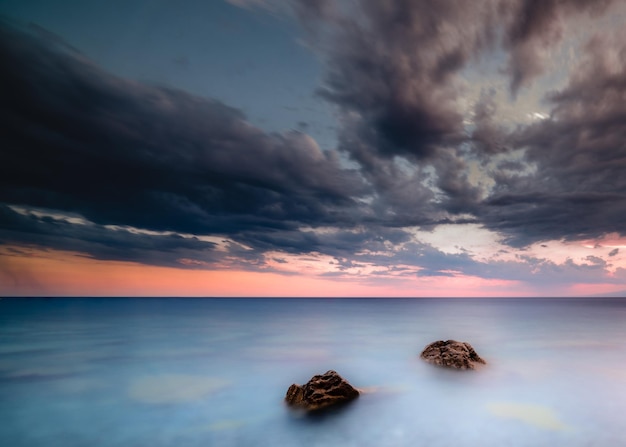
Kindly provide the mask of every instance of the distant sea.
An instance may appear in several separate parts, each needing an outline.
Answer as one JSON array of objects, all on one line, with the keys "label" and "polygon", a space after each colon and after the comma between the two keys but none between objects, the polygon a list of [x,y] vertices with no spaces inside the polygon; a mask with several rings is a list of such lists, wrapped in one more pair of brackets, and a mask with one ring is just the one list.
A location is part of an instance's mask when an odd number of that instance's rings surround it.
[{"label": "distant sea", "polygon": [[[114,298],[14,299],[0,299],[0,446],[20,447],[49,446],[189,447],[388,446],[470,447],[539,446],[625,446],[626,438],[626,300],[614,298],[572,299],[136,299]],[[366,390],[359,399],[337,411],[317,417],[304,416],[287,408],[282,400],[290,384],[307,382],[313,375],[334,369],[354,386]],[[489,364],[477,371],[450,371],[422,362],[418,355],[428,343],[441,339],[468,341]]]}]

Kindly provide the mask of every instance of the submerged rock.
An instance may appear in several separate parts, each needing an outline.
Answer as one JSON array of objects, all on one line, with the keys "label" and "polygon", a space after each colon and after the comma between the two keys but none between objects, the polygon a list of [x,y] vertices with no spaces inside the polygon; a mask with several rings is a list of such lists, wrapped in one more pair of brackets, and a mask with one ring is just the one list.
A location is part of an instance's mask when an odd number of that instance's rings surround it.
[{"label": "submerged rock", "polygon": [[305,385],[292,384],[287,391],[285,399],[288,404],[292,406],[302,408],[308,411],[314,411],[349,402],[359,396],[359,391],[353,387],[335,371],[329,370],[325,374],[313,376]]},{"label": "submerged rock", "polygon": [[485,364],[486,362],[480,357],[469,343],[465,342],[460,342],[453,340],[444,341],[440,340],[429,344],[421,353],[420,357],[430,363],[440,366],[459,369],[475,369],[476,364]]}]

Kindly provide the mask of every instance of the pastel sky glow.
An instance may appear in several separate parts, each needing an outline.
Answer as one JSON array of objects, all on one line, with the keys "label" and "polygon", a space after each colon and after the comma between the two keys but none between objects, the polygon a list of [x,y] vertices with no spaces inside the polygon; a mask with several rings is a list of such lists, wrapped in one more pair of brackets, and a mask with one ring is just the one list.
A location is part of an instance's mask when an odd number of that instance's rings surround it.
[{"label": "pastel sky glow", "polygon": [[626,288],[626,36],[626,2],[615,0],[484,0],[479,2],[414,0],[191,0],[183,2],[168,0],[0,0],[0,53],[3,69],[0,75],[0,296],[563,296],[624,295]]}]

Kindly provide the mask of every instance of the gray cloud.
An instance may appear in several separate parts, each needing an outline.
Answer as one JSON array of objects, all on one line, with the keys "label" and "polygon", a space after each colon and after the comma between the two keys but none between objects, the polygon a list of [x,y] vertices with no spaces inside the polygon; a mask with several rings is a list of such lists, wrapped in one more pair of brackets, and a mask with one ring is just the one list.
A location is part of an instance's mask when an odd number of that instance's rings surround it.
[{"label": "gray cloud", "polygon": [[133,232],[125,228],[113,229],[90,223],[77,224],[63,218],[43,217],[31,213],[21,214],[4,205],[0,205],[0,244],[45,247],[51,249],[64,250],[79,253],[91,258],[105,260],[129,261],[162,266],[190,267],[179,262],[180,259],[192,257],[201,259],[208,264],[214,264],[221,258],[221,254],[215,252],[215,244],[199,240],[194,237],[182,237],[175,234],[158,235]]},{"label": "gray cloud", "polygon": [[355,199],[367,192],[367,187],[355,171],[341,168],[337,154],[331,151],[322,152],[311,138],[304,133],[267,134],[249,125],[241,112],[216,101],[192,96],[181,91],[132,82],[110,75],[58,40],[49,40],[34,28],[26,32],[4,23],[0,29],[0,57],[9,69],[1,72],[0,114],[4,148],[0,156],[0,201],[8,204],[40,207],[79,214],[98,225],[128,225],[144,229],[200,234],[231,234],[294,229],[303,224],[318,225],[327,223],[353,225],[363,212]]},{"label": "gray cloud", "polygon": [[614,0],[596,0],[592,1],[582,0],[516,0],[501,2],[500,10],[511,14],[504,19],[509,22],[505,39],[505,46],[510,50],[507,71],[511,78],[510,87],[512,95],[516,95],[520,88],[526,86],[535,78],[543,73],[547,57],[546,50],[561,41],[563,33],[562,22],[565,16],[577,13],[601,14]]},{"label": "gray cloud", "polygon": [[[3,149],[0,153],[0,243],[31,244],[80,252],[95,258],[131,260],[169,266],[187,258],[186,268],[216,265],[230,259],[249,269],[267,269],[267,252],[280,264],[283,254],[321,253],[335,258],[340,272],[370,263],[383,270],[404,264],[419,267],[421,275],[435,276],[460,274],[528,281],[580,276],[590,280],[607,266],[599,258],[558,266],[545,260],[521,257],[515,262],[476,262],[470,254],[450,255],[413,241],[408,227],[432,228],[442,223],[477,223],[503,236],[504,242],[519,248],[538,241],[591,238],[614,232],[626,234],[623,218],[626,212],[626,130],[624,36],[608,37],[602,33],[590,41],[567,85],[545,97],[551,109],[550,118],[511,130],[496,126],[497,104],[488,90],[474,106],[470,125],[458,101],[463,98],[462,71],[483,55],[502,50],[513,94],[541,74],[545,63],[541,50],[561,40],[561,22],[576,13],[599,14],[612,2],[495,0],[476,3],[451,1],[361,1],[354,10],[343,10],[331,1],[293,2],[298,16],[309,32],[309,42],[324,62],[326,71],[318,94],[338,108],[338,151],[323,151],[303,132],[267,133],[250,125],[240,110],[174,89],[138,83],[109,74],[57,38],[38,28],[24,30],[4,22],[0,25],[0,57],[7,70],[0,71],[0,126]],[[198,239],[111,230],[110,225],[129,226],[152,231],[224,236],[229,241],[220,252],[213,244]],[[63,219],[16,213],[8,204],[85,216],[89,225],[77,225]],[[478,163],[483,169],[489,188],[477,187],[470,169]],[[494,159],[513,150],[520,151],[520,160]],[[397,274],[414,275],[416,270],[398,268]],[[340,161],[346,155],[350,169]]]},{"label": "gray cloud", "polygon": [[610,55],[616,52],[626,52],[622,35],[611,37],[595,37],[588,44],[584,55],[566,87],[547,96],[553,108],[550,118],[519,130],[513,139],[516,146],[526,150],[525,161],[535,167],[534,172],[526,175],[513,175],[499,172],[497,189],[478,211],[480,219],[491,229],[508,235],[508,243],[520,246],[539,240],[562,239],[573,240],[598,237],[611,232],[626,234],[626,227],[623,217],[626,211],[626,107],[622,99],[626,93],[626,64]]},{"label": "gray cloud", "polygon": [[550,290],[562,290],[562,287],[576,282],[622,284],[626,277],[623,270],[619,269],[612,275],[606,271],[607,262],[598,257],[589,256],[585,259],[575,261],[570,258],[560,265],[547,258],[519,254],[512,260],[505,260],[492,259],[488,261],[478,261],[467,252],[455,253],[445,253],[429,244],[413,241],[406,243],[392,253],[380,254],[371,253],[354,256],[349,261],[357,265],[372,264],[379,267],[371,277],[371,282],[387,281],[390,273],[400,278],[413,278],[417,276],[444,277],[470,276],[491,279],[514,281],[526,284],[540,293]]},{"label": "gray cloud", "polygon": [[[432,156],[441,144],[456,144],[463,139],[462,117],[454,104],[458,91],[455,76],[479,50],[489,45],[493,39],[491,24],[494,12],[491,2],[471,3],[448,1],[429,2],[417,1],[399,1],[393,2],[363,1],[358,3],[358,10],[350,10],[341,15],[326,16],[324,24],[326,33],[316,34],[315,46],[321,47],[327,63],[327,72],[320,94],[354,117],[349,136],[344,138],[342,147],[367,169],[371,164],[362,150],[363,144],[382,157],[405,156],[418,160]],[[323,36],[331,40],[325,43]]]},{"label": "gray cloud", "polygon": [[317,7],[306,2],[295,2],[298,15],[308,29],[312,29],[310,41],[325,63],[326,73],[319,91],[320,96],[338,107],[340,117],[339,148],[360,166],[363,176],[375,188],[370,207],[379,221],[391,226],[417,226],[428,227],[439,223],[468,220],[457,215],[467,211],[466,201],[476,199],[476,192],[467,181],[465,154],[459,151],[460,144],[470,142],[457,101],[462,91],[459,73],[483,51],[494,46],[498,12],[495,2],[417,1],[382,2],[365,0],[348,6],[323,2]]}]

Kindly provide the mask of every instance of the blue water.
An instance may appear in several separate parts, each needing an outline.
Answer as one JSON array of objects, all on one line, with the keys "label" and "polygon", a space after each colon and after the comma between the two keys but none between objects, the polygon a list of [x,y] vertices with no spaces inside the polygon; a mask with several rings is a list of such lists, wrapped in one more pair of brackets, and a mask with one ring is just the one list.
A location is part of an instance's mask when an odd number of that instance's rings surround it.
[{"label": "blue water", "polygon": [[[9,446],[373,446],[626,446],[626,300],[614,299],[417,299],[5,299],[0,300],[0,446]],[[289,410],[282,401],[290,383],[305,383],[313,375],[334,369],[364,393],[350,405],[322,417],[307,417]],[[469,342],[489,364],[478,371],[448,371],[422,362],[418,357],[423,347],[434,340],[450,338]]]}]

